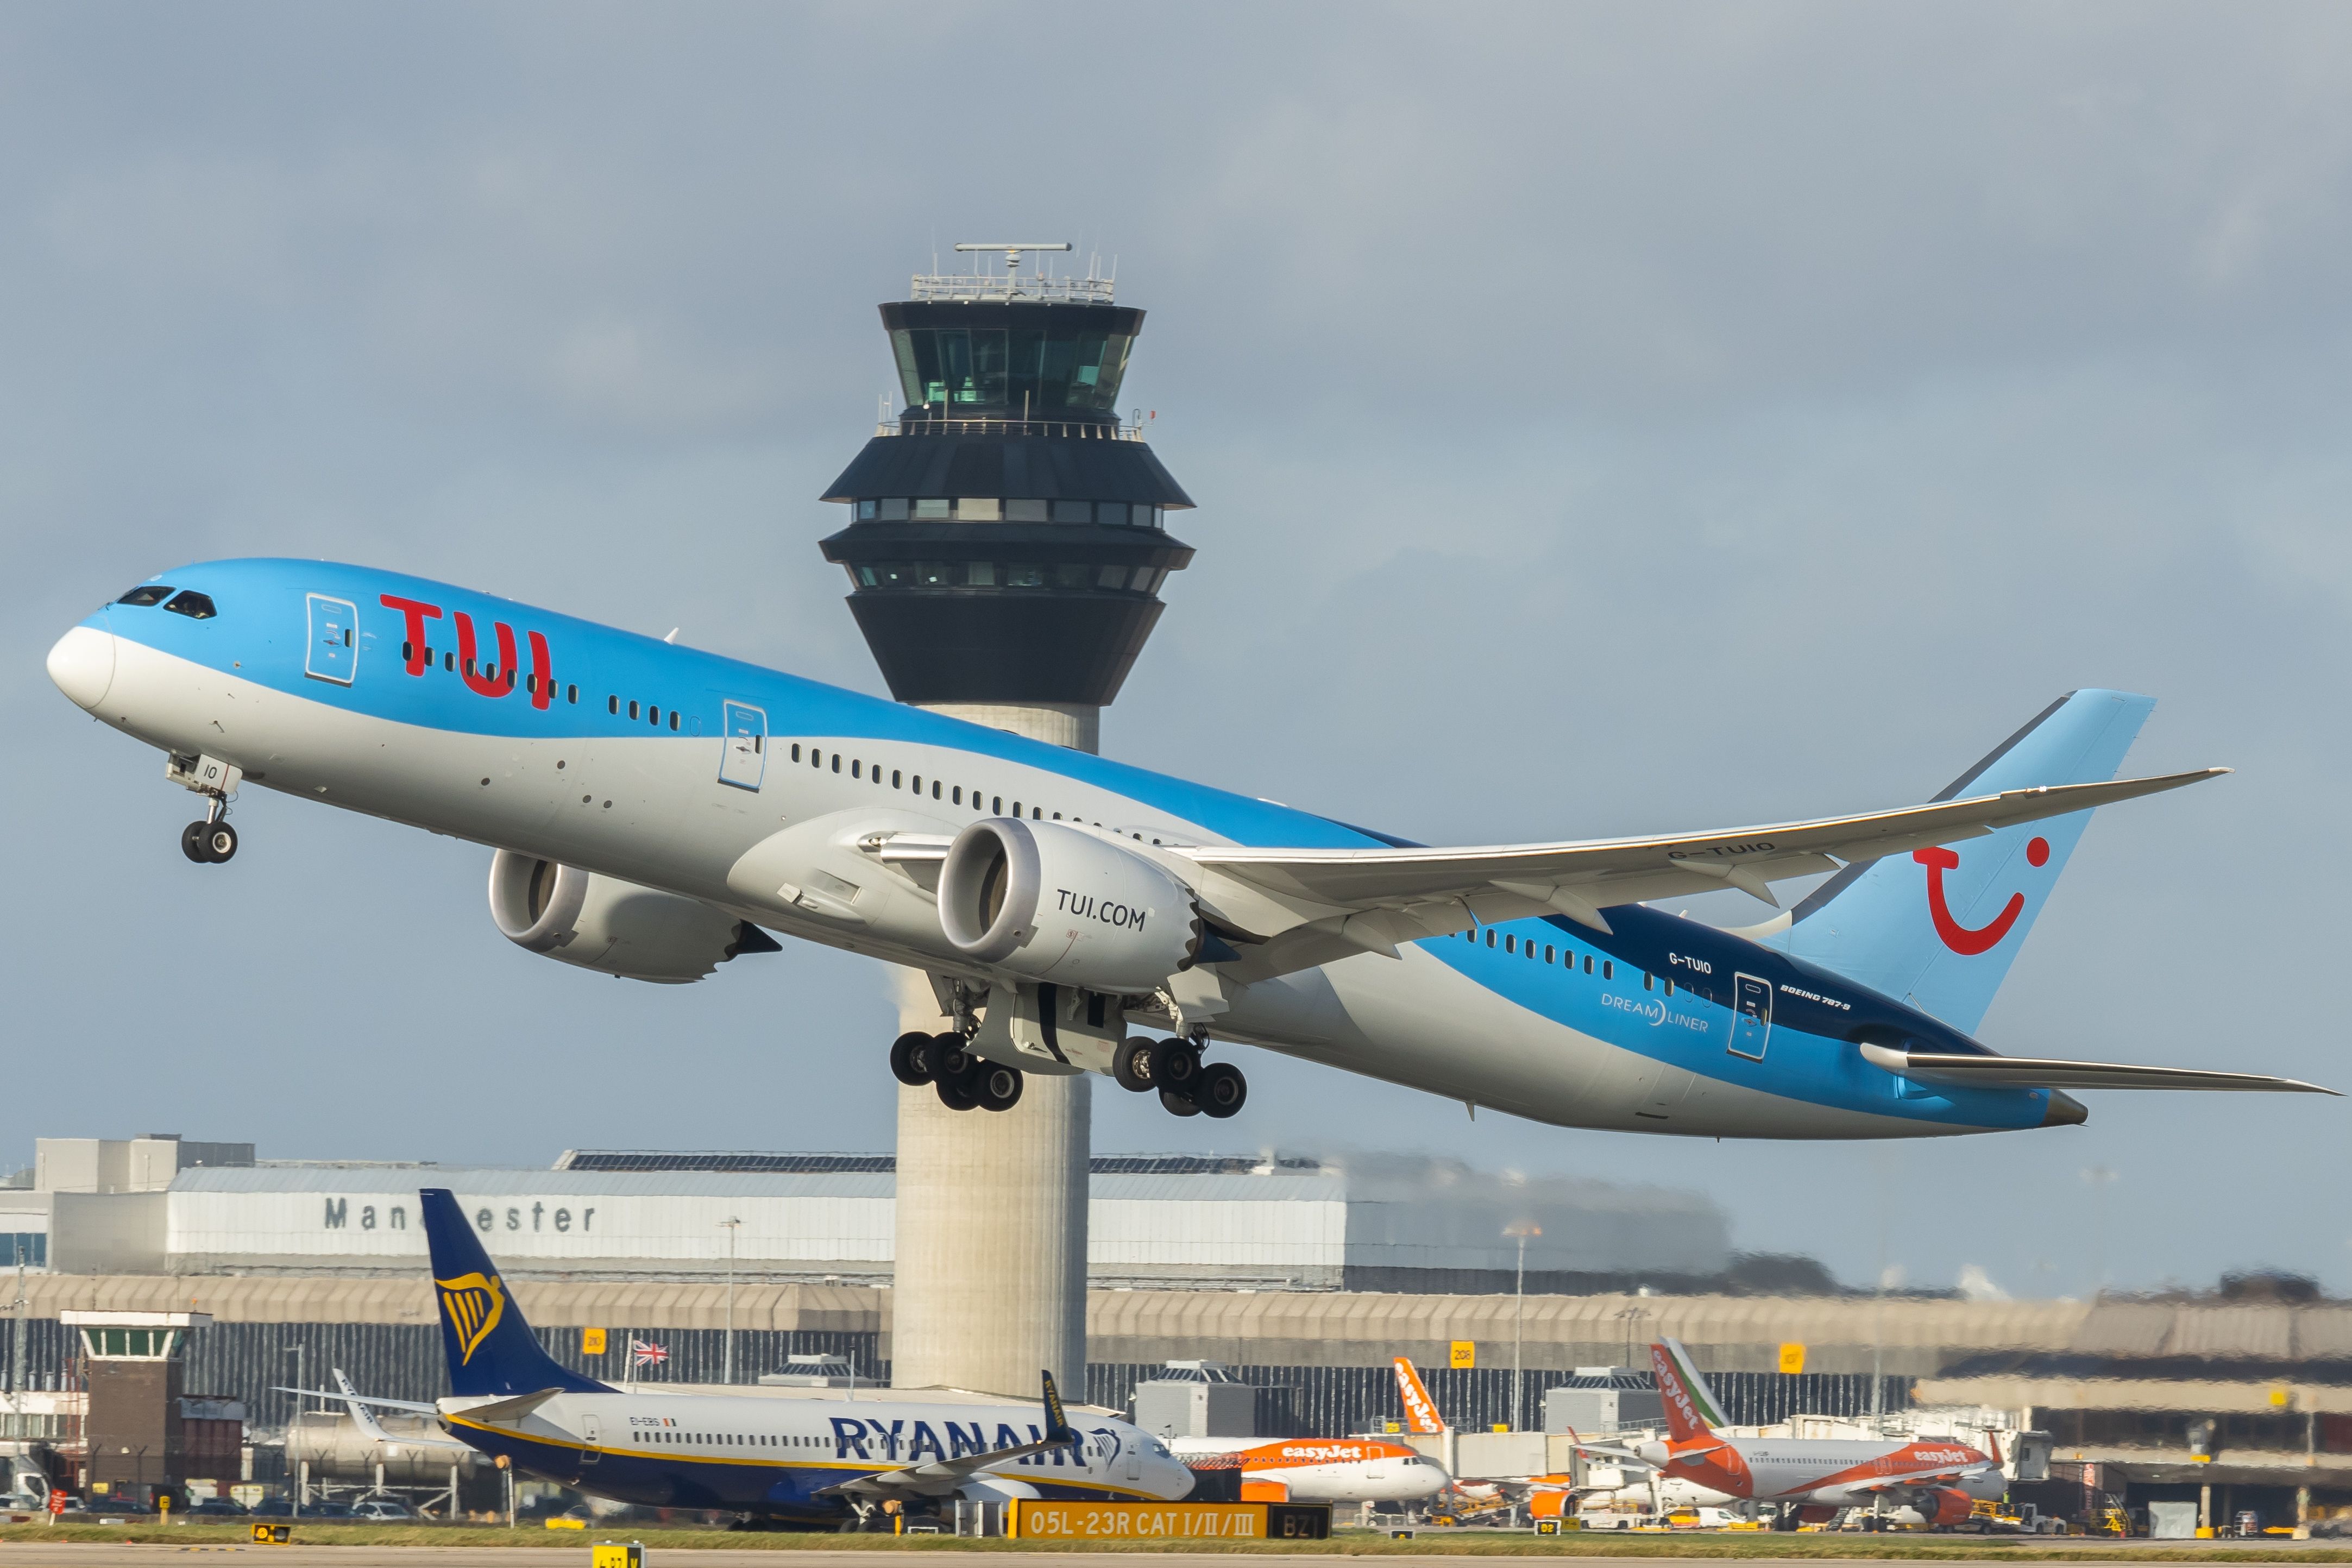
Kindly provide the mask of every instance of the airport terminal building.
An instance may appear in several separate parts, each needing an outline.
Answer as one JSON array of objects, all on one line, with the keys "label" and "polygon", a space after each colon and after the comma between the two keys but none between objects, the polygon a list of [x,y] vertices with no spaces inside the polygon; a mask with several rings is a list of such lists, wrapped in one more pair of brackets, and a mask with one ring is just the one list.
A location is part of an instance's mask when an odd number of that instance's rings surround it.
[{"label": "airport terminal building", "polygon": [[[2092,1499],[2199,1500],[2292,1520],[2300,1492],[2323,1508],[2352,1504],[2352,1305],[2309,1299],[2011,1301],[1846,1294],[1802,1262],[1736,1257],[1721,1211],[1694,1195],[1628,1185],[1514,1179],[1444,1162],[1390,1157],[1096,1155],[1091,1186],[1088,1399],[1129,1408],[1138,1382],[1204,1375],[1167,1364],[1213,1362],[1261,1390],[1250,1419],[1265,1437],[1375,1431],[1402,1416],[1389,1358],[1411,1356],[1456,1427],[1543,1427],[1549,1390],[1622,1381],[1661,1333],[1686,1342],[1739,1424],[1969,1411],[2003,1430],[2052,1434],[2058,1489]],[[426,1185],[455,1190],[552,1356],[589,1375],[622,1382],[632,1339],[664,1347],[664,1382],[750,1382],[798,1355],[838,1355],[862,1384],[890,1379],[893,1163],[887,1155],[570,1153],[551,1170],[255,1160],[251,1146],[161,1140],[42,1140],[35,1164],[0,1188],[0,1258],[26,1268],[22,1318],[0,1318],[1,1365],[23,1369],[21,1428],[0,1436],[72,1455],[89,1343],[68,1313],[184,1315],[180,1416],[191,1422],[241,1411],[254,1473],[266,1479],[296,1402],[274,1389],[344,1370],[368,1393],[417,1400],[444,1392],[439,1335],[415,1197]],[[1530,1225],[1524,1295],[1516,1292],[1517,1228]]]}]

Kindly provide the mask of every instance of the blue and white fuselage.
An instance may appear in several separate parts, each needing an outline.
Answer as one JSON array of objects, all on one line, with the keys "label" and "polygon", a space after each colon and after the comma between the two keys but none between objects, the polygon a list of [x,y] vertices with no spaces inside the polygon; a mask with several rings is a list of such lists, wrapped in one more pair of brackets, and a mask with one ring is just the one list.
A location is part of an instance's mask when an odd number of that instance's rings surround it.
[{"label": "blue and white fuselage", "polygon": [[[502,929],[529,947],[639,977],[692,979],[769,930],[927,971],[1011,1018],[1016,993],[1048,1027],[980,1031],[980,1050],[1039,1071],[1097,1069],[1130,1021],[1244,1042],[1556,1125],[1722,1136],[1857,1138],[2018,1128],[2082,1120],[2081,1106],[2046,1083],[1941,1082],[1888,1051],[1971,1063],[1972,1029],[2089,814],[2025,798],[2078,785],[2085,806],[2186,779],[2105,785],[2149,705],[2117,694],[2075,694],[1969,776],[2002,794],[1961,828],[1947,806],[1734,835],[1426,852],[1325,818],[452,586],[350,565],[257,559],[189,566],[89,617],[51,653],[57,684],[99,719],[171,755],[174,778],[229,767],[247,782],[501,850],[492,900]],[[1077,860],[1025,927],[952,937],[939,888],[980,823],[1014,824],[979,848]],[[1836,869],[1834,915],[1735,934],[1645,908],[1635,900]],[[632,925],[627,900],[642,895],[680,914]],[[558,915],[597,928],[586,946],[549,927]],[[1937,831],[1960,851],[1913,847]]]}]

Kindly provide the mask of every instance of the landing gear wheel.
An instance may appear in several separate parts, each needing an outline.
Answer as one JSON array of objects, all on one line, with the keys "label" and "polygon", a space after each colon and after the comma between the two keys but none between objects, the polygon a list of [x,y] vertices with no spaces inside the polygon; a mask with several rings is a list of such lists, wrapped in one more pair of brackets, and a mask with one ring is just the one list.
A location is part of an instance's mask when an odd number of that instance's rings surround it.
[{"label": "landing gear wheel", "polygon": [[1152,1064],[1157,1043],[1145,1037],[1133,1037],[1125,1040],[1113,1053],[1113,1076],[1120,1087],[1133,1092],[1144,1092],[1153,1089]]},{"label": "landing gear wheel", "polygon": [[918,1032],[901,1034],[890,1048],[889,1063],[894,1076],[904,1085],[918,1087],[932,1082],[936,1055],[933,1035]]},{"label": "landing gear wheel", "polygon": [[1226,1061],[1206,1065],[1191,1089],[1191,1097],[1201,1111],[1213,1118],[1223,1119],[1234,1115],[1244,1107],[1247,1093],[1246,1081],[1240,1070]]},{"label": "landing gear wheel", "polygon": [[976,1078],[976,1097],[980,1108],[992,1112],[1008,1111],[1020,1101],[1025,1078],[1019,1070],[1000,1064],[982,1062]]},{"label": "landing gear wheel", "polygon": [[182,833],[182,848],[190,860],[202,863],[220,863],[230,860],[237,851],[238,835],[225,819],[192,823]]},{"label": "landing gear wheel", "polygon": [[932,1036],[933,1047],[929,1057],[933,1082],[943,1082],[964,1076],[976,1061],[961,1036]]},{"label": "landing gear wheel", "polygon": [[973,1063],[961,1072],[950,1074],[941,1069],[934,1080],[934,1087],[941,1103],[951,1110],[961,1112],[973,1110],[980,1103],[978,1092],[979,1064]]},{"label": "landing gear wheel", "polygon": [[1171,1038],[1160,1041],[1152,1047],[1150,1061],[1150,1082],[1164,1089],[1190,1094],[1202,1069],[1197,1049],[1182,1039]]},{"label": "landing gear wheel", "polygon": [[1171,1113],[1180,1117],[1189,1117],[1201,1113],[1201,1107],[1187,1095],[1170,1088],[1163,1087],[1158,1092],[1162,1107]]}]

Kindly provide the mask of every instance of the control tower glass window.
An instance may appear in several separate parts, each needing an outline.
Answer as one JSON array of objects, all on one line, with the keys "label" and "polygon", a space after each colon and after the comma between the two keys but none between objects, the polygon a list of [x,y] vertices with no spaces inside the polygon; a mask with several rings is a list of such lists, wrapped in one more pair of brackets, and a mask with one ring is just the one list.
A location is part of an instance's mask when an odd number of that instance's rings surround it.
[{"label": "control tower glass window", "polygon": [[1115,410],[1133,338],[1126,334],[955,328],[911,328],[890,333],[907,404],[1026,412],[1040,415],[1068,411],[1108,413]]}]

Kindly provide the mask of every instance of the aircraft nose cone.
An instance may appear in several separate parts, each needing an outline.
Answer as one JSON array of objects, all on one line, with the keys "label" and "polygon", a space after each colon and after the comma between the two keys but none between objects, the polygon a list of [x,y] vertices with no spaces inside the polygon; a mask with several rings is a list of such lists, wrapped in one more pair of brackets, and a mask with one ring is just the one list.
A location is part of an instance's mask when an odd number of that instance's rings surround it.
[{"label": "aircraft nose cone", "polygon": [[77,626],[68,632],[51,649],[47,659],[47,674],[58,689],[83,709],[94,711],[109,692],[115,671],[115,639],[109,633],[89,626]]}]

